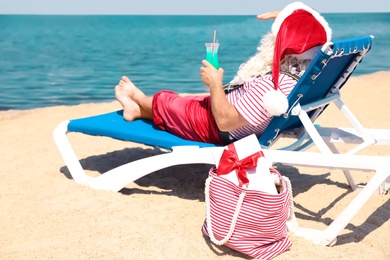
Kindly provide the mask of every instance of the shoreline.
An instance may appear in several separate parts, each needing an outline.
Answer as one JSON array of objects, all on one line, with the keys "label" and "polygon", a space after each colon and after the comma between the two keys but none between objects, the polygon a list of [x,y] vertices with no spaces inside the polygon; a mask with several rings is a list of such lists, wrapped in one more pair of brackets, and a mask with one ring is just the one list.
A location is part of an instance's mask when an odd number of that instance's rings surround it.
[{"label": "shoreline", "polygon": [[[107,104],[112,102],[116,102],[115,96],[116,95],[112,94],[112,99],[110,100],[99,102],[86,102],[78,104],[64,104],[52,105],[40,107],[35,107],[23,109],[18,109],[14,108],[3,110],[0,107],[0,113],[2,113],[10,111],[27,111],[36,109],[51,108],[66,106],[66,107],[70,107],[82,105],[93,104],[103,104],[101,105]],[[384,71],[379,71],[371,73],[352,76],[351,79],[354,78],[366,77],[372,75],[378,75],[390,73],[390,70],[382,70]],[[188,93],[184,92],[180,94],[188,95],[207,94],[205,93]]]}]

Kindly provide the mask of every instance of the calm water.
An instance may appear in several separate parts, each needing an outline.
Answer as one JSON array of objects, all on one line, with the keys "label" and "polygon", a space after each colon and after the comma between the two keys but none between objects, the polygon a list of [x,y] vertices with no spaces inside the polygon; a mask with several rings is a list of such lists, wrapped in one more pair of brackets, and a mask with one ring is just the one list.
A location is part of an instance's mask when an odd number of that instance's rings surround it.
[{"label": "calm water", "polygon": [[[271,21],[258,21],[254,16],[26,16],[2,15],[0,19],[0,110],[33,108],[60,105],[73,105],[83,103],[113,101],[114,97],[113,89],[122,75],[127,75],[149,95],[160,89],[171,89],[178,92],[195,93],[206,91],[199,76],[200,61],[206,56],[204,43],[212,40],[212,33],[216,28],[220,44],[219,55],[220,64],[225,70],[225,81],[230,80],[241,63],[255,53],[260,37],[270,29]],[[371,34],[375,36],[374,47],[354,75],[370,73],[381,70],[390,70],[388,47],[390,43],[390,12],[380,14],[330,14],[324,15],[333,29],[333,39],[341,39]]]}]

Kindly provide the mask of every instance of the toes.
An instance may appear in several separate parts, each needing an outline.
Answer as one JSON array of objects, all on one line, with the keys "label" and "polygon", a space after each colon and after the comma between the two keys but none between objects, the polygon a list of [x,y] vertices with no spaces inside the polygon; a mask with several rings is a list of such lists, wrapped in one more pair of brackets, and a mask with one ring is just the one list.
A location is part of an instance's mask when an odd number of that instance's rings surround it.
[{"label": "toes", "polygon": [[123,80],[119,80],[121,81],[118,83],[120,87],[125,88],[128,83]]},{"label": "toes", "polygon": [[114,89],[115,93],[118,93],[118,95],[121,91],[122,93],[122,89],[120,85],[116,85]]},{"label": "toes", "polygon": [[115,96],[117,99],[121,99],[122,97],[126,96],[126,95],[123,90],[123,89],[120,85],[116,85],[116,87],[114,89]]},{"label": "toes", "polygon": [[128,77],[127,76],[123,76],[122,79],[124,82],[129,83],[130,83],[130,81]]}]

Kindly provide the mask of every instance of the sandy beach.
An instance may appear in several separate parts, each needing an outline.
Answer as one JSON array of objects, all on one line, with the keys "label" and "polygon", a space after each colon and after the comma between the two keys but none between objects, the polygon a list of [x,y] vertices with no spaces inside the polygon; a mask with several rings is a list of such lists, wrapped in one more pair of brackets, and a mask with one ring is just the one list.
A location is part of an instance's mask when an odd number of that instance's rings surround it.
[{"label": "sandy beach", "polygon": [[[172,167],[143,177],[119,192],[100,191],[74,183],[53,141],[52,132],[61,121],[120,109],[120,104],[114,101],[109,103],[88,104],[42,108],[22,111],[13,110],[0,112],[0,179],[0,259],[248,259],[244,255],[224,247],[218,247],[211,244],[210,240],[202,235],[201,228],[205,217],[204,184],[210,165],[191,165]],[[390,195],[374,195],[341,234],[333,247],[320,246],[289,234],[293,247],[274,259],[390,259],[389,235],[390,231]],[[339,170],[297,168],[279,165],[278,170],[292,181],[296,213],[300,223],[303,227],[324,229],[357,194],[349,189],[343,173]],[[390,114],[387,106],[390,95],[390,70],[351,78],[342,90],[343,99],[365,127],[390,129]],[[90,175],[95,176],[121,164],[161,152],[159,149],[102,137],[95,137],[71,133],[69,137],[84,167]],[[349,127],[334,107],[329,107],[321,117],[320,124]],[[368,154],[389,156],[390,146],[366,150]],[[373,174],[369,172],[355,174],[357,183],[365,183]]]}]

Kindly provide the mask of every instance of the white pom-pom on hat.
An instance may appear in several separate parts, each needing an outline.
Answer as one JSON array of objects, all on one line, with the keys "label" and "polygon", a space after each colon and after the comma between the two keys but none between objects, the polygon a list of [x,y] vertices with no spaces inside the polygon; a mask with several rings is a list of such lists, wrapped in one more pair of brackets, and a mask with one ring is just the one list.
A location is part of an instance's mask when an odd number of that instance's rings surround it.
[{"label": "white pom-pom on hat", "polygon": [[264,94],[263,99],[264,107],[268,113],[272,116],[279,116],[286,112],[288,108],[288,101],[286,95],[284,94],[279,90],[272,89],[270,90]]}]

